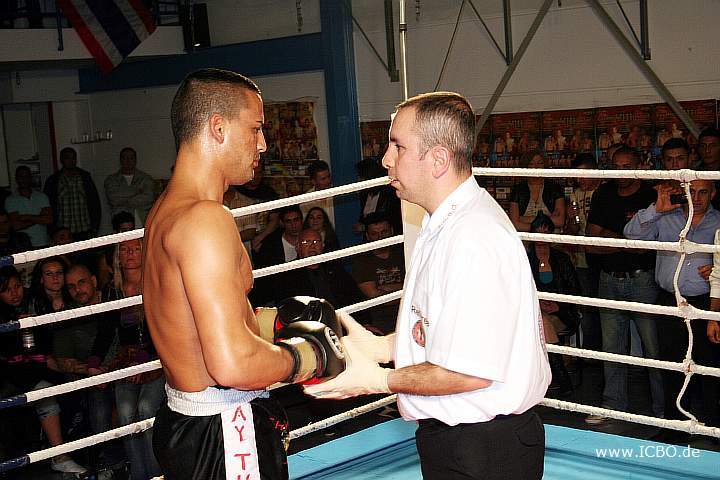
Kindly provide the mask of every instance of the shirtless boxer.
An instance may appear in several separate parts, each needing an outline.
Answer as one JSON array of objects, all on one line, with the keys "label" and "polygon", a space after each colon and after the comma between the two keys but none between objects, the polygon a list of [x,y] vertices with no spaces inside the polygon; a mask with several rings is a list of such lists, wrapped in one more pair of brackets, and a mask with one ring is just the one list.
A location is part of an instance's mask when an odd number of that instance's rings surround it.
[{"label": "shirtless boxer", "polygon": [[171,120],[178,152],[172,179],[149,214],[144,236],[144,306],[148,325],[166,376],[168,401],[158,412],[154,426],[153,447],[166,479],[288,478],[286,458],[279,430],[288,426],[281,408],[267,398],[266,386],[282,381],[303,381],[316,374],[316,355],[337,353],[319,332],[286,331],[282,337],[290,340],[274,344],[262,338],[247,295],[253,284],[251,265],[230,212],[221,204],[228,185],[241,185],[251,180],[261,152],[265,151],[263,102],[258,87],[252,81],[236,73],[207,68],[190,74],[181,84],[172,103]]}]

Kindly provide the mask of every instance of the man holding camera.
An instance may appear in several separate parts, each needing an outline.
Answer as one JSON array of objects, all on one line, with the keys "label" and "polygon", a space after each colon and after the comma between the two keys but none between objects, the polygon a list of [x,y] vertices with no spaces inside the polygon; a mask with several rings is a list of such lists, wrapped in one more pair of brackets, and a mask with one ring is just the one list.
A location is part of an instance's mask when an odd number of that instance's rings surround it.
[{"label": "man holding camera", "polygon": [[[658,200],[647,208],[637,212],[624,228],[625,237],[636,239],[675,242],[688,221],[689,209],[687,197],[671,184],[663,183],[656,186]],[[693,208],[691,226],[686,238],[694,243],[713,244],[716,230],[720,227],[720,213],[710,205],[716,194],[714,182],[710,180],[695,180],[690,183],[690,195]],[[713,264],[712,253],[694,253],[686,256],[678,280],[679,293],[692,305],[705,310],[709,309],[709,297],[710,287],[708,280]],[[676,316],[664,320],[660,319],[662,327],[657,329],[661,360],[682,362],[686,354],[688,343],[687,329],[683,321]],[[658,304],[676,306],[673,280],[680,256],[679,252],[657,252],[654,278],[660,289]],[[663,383],[665,394],[665,418],[674,419],[686,418],[677,409],[675,401],[684,381],[684,376],[681,372],[663,371]],[[699,363],[703,364],[704,353],[711,347],[706,335],[707,322],[703,320],[693,320],[692,325],[694,336],[693,358]],[[704,414],[715,415],[717,408],[717,397],[713,400],[704,398],[715,389],[703,386],[701,402],[708,404]],[[658,440],[684,440],[671,431]],[[715,381],[712,377],[699,376],[690,383],[704,384],[706,380]]]}]

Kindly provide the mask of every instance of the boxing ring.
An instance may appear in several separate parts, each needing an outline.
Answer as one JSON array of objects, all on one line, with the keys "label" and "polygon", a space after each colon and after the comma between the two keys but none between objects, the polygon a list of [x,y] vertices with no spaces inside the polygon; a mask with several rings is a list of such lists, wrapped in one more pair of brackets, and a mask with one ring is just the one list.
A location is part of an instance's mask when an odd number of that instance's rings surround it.
[{"label": "boxing ring", "polygon": [[[621,471],[622,478],[720,478],[720,453],[674,446],[601,433],[546,425],[546,478],[616,478]],[[414,444],[414,423],[394,420],[293,455],[288,459],[292,478],[419,478],[419,466]],[[709,312],[692,307],[678,294],[676,307],[538,292],[539,299],[681,317],[689,330],[689,342],[685,361],[676,363],[548,344],[548,351],[573,356],[683,372],[686,380],[676,402],[687,420],[669,420],[547,398],[540,404],[556,409],[604,416],[620,420],[720,438],[720,428],[705,426],[679,405],[690,378],[695,374],[720,376],[720,368],[698,365],[692,359],[692,337],[691,322],[696,319],[720,320],[720,312]],[[720,172],[674,171],[620,171],[604,170],[475,168],[474,175],[614,178],[669,179],[681,181],[689,197],[689,181],[697,179],[720,179]],[[720,246],[693,243],[684,238],[690,225],[686,225],[677,242],[659,242],[564,235],[519,233],[522,240],[583,245],[591,245],[675,251],[681,254],[675,276],[676,283],[685,255],[697,252],[720,252]],[[29,392],[0,400],[0,409],[25,405],[37,400],[102,384],[161,368],[159,360]],[[154,418],[0,462],[0,473],[151,428]],[[0,325],[0,333],[56,323],[92,314],[142,304],[141,295],[119,300],[23,319]],[[389,183],[388,176],[232,210],[232,215],[236,217],[333,196],[347,194]],[[17,264],[142,237],[145,231],[137,230],[0,258],[0,265]],[[399,235],[393,237],[253,271],[256,278],[402,243],[406,239]],[[395,402],[394,395],[292,431],[291,438],[297,438]],[[395,292],[340,309],[352,313],[400,298],[402,292]],[[282,383],[269,388],[282,388]]]},{"label": "boxing ring", "polygon": [[[591,431],[546,425],[545,478],[594,480],[614,478],[651,479],[693,479],[720,478],[720,453],[691,449]],[[420,469],[414,442],[415,423],[398,420],[389,421],[289,456],[290,477],[294,479],[420,479]],[[695,309],[676,293],[676,307],[538,292],[540,299],[591,306],[626,310],[678,317],[685,322],[690,337],[684,362],[676,363],[548,344],[549,352],[579,357],[682,372],[686,380],[675,402],[687,420],[669,420],[547,398],[540,404],[554,409],[608,417],[629,422],[720,438],[720,428],[703,425],[690,413],[682,409],[680,402],[693,374],[720,377],[720,369],[696,364],[692,357],[693,335],[690,322],[699,319],[720,320],[720,313]],[[689,181],[697,179],[719,180],[720,172],[672,171],[623,171],[548,169],[474,168],[473,173],[480,176],[522,176],[609,178],[668,179],[682,181],[689,199]],[[675,288],[685,256],[697,252],[720,253],[720,246],[697,244],[686,240],[690,220],[676,242],[659,242],[564,235],[519,233],[522,240],[578,245],[589,245],[680,252],[680,257],[675,275]],[[0,399],[0,410],[23,406],[42,399],[100,385],[161,368],[160,360],[150,362],[71,382]],[[0,474],[151,428],[154,422],[153,418],[0,462]],[[0,334],[69,320],[93,314],[143,304],[141,295],[50,314],[26,318],[0,325]],[[0,265],[15,265],[143,237],[143,228],[133,231],[22,253],[0,258]],[[388,178],[384,177],[233,210],[233,216],[237,217],[358,191],[387,184]],[[398,236],[253,271],[256,278],[402,243],[411,240]],[[393,403],[396,396],[392,396],[303,427],[292,425],[291,438],[298,438]],[[552,2],[546,0],[483,114],[482,123],[487,119]],[[404,98],[408,98],[404,4],[400,1],[400,69]],[[395,292],[341,309],[353,313],[400,298],[402,292]],[[283,388],[280,383],[269,388]],[[692,218],[692,201],[688,218]]]}]

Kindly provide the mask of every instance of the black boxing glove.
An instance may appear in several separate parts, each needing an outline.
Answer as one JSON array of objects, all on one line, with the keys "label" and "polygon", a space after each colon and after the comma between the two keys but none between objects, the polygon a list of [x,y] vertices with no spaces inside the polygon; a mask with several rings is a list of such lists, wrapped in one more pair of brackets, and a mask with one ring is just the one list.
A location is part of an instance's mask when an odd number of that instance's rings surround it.
[{"label": "black boxing glove", "polygon": [[327,325],[340,339],[343,335],[342,327],[336,315],[333,305],[323,299],[307,296],[295,296],[283,300],[278,304],[277,311],[276,331],[295,322],[302,321],[316,321]]},{"label": "black boxing glove", "polygon": [[335,332],[325,325],[316,321],[298,321],[290,324],[276,333],[276,345],[286,349],[291,353],[294,362],[293,371],[285,381],[287,383],[307,383],[320,378],[332,378],[344,371],[346,366],[345,357],[342,345]]}]

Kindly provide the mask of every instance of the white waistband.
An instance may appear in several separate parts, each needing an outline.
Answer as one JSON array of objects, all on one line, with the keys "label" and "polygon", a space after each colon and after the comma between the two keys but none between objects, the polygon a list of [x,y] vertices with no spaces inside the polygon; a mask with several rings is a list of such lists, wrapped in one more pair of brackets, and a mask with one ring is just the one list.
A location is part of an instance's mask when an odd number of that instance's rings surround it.
[{"label": "white waistband", "polygon": [[188,416],[206,416],[218,414],[239,404],[248,403],[256,398],[270,396],[266,390],[245,391],[233,389],[222,389],[215,387],[209,387],[202,391],[196,392],[186,392],[174,389],[166,383],[165,388],[167,396],[168,407],[173,411]]}]

